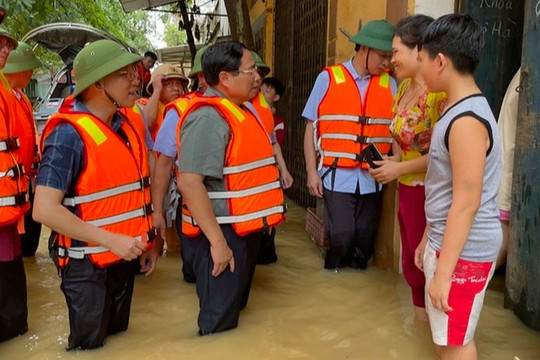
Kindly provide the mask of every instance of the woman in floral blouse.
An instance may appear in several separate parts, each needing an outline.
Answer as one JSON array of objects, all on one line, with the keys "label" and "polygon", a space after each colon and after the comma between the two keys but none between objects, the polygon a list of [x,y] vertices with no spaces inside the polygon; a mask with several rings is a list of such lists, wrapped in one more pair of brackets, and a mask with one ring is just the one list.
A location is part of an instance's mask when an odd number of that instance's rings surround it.
[{"label": "woman in floral blouse", "polygon": [[424,209],[424,179],[427,168],[427,159],[433,126],[443,111],[446,101],[445,93],[429,93],[419,73],[421,65],[418,59],[417,43],[422,33],[434,19],[423,15],[416,15],[401,20],[396,27],[392,44],[393,52],[392,62],[397,77],[403,81],[400,85],[394,103],[395,116],[390,127],[394,140],[392,151],[393,155],[378,163],[379,168],[369,170],[372,177],[382,184],[398,179],[399,204],[398,211],[402,248],[402,268],[404,276],[412,291],[412,297],[416,319],[427,321],[425,309],[424,290],[425,280],[423,272],[414,265],[414,256],[416,248],[422,239],[426,225]]}]

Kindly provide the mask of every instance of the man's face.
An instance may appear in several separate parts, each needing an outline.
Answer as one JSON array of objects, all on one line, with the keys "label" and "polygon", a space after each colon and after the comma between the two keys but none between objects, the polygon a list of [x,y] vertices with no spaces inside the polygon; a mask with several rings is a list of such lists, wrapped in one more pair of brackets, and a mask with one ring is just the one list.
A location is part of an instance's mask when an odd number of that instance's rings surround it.
[{"label": "man's face", "polygon": [[8,57],[10,53],[14,48],[12,43],[11,43],[7,37],[1,36],[0,37],[0,70],[4,68]]},{"label": "man's face", "polygon": [[376,49],[362,47],[360,51],[361,53],[364,48],[364,54],[360,56],[367,56],[367,67],[370,74],[375,75],[379,75],[385,70],[389,68],[390,63],[392,56],[391,52],[387,52]]},{"label": "man's face", "polygon": [[146,56],[142,61],[143,64],[145,68],[149,70],[153,68],[155,64],[156,61],[150,56]]},{"label": "man's face", "polygon": [[422,77],[427,87],[429,92],[437,92],[441,90],[437,86],[437,70],[436,59],[431,59],[428,52],[422,49],[418,54],[418,59],[421,64],[420,70],[420,74]]},{"label": "man's face", "polygon": [[162,80],[162,88],[160,96],[160,101],[166,104],[178,98],[184,94],[184,88],[183,84],[181,80],[177,78],[170,78]]},{"label": "man's face", "polygon": [[272,106],[277,99],[276,98],[277,95],[275,89],[271,86],[265,83],[266,84],[262,84],[261,88],[261,92],[263,95],[267,103]]},{"label": "man's face", "polygon": [[101,80],[101,87],[109,93],[118,103],[122,107],[133,107],[138,97],[138,86],[140,81],[136,67],[132,65],[129,65],[107,76]]},{"label": "man's face", "polygon": [[232,98],[238,101],[237,103],[242,103],[251,99],[258,93],[261,81],[259,74],[257,72],[257,68],[249,50],[244,49],[239,69],[235,71],[229,71],[232,77],[229,88],[230,88],[230,94]]}]

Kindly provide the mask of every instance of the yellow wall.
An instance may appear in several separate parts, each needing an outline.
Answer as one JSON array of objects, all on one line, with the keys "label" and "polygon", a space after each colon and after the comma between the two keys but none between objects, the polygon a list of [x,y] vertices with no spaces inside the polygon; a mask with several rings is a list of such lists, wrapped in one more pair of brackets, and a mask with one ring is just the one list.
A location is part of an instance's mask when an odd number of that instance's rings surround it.
[{"label": "yellow wall", "polygon": [[382,19],[386,19],[386,1],[380,0],[329,0],[329,18],[327,60],[328,65],[337,63],[348,60],[354,54],[354,44],[348,41],[348,38],[338,29],[342,28],[354,36],[359,29],[360,20],[364,23],[371,20]]},{"label": "yellow wall", "polygon": [[263,43],[264,49],[260,55],[263,61],[273,69],[273,54],[274,32],[274,18],[273,14],[274,4],[274,0],[265,0],[264,2],[261,0],[253,0],[248,4],[250,7],[250,19],[252,24],[253,24],[259,21],[263,21],[264,41]]}]

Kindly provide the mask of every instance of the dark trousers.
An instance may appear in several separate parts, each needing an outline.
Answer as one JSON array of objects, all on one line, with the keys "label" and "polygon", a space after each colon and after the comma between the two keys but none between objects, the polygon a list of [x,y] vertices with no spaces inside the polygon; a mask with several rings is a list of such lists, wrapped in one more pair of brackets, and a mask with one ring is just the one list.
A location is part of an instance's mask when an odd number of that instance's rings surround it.
[{"label": "dark trousers", "polygon": [[181,198],[178,206],[175,219],[175,223],[176,229],[180,239],[180,253],[182,261],[182,272],[184,281],[191,283],[195,283],[196,279],[195,272],[193,267],[194,251],[190,246],[191,246],[189,241],[187,241],[187,237],[183,236],[182,231],[181,203]]},{"label": "dark trousers", "polygon": [[67,350],[78,349],[90,349],[103,346],[107,335],[113,334],[121,331],[125,331],[128,327],[137,261],[123,262],[111,265],[105,268],[99,268],[86,258],[81,260],[71,259],[66,267],[62,271],[62,279],[61,288],[65,297],[69,312],[70,335]]},{"label": "dark trousers", "polygon": [[276,228],[272,227],[266,231],[261,231],[261,238],[260,245],[257,257],[257,264],[264,264],[262,265],[273,263],[277,261],[278,259],[276,252],[275,242]]},{"label": "dark trousers", "polygon": [[378,193],[360,195],[358,190],[354,194],[331,191],[324,188],[324,194],[327,216],[327,227],[329,234],[329,247],[326,253],[324,268],[331,269],[349,266],[363,269],[367,268],[367,263],[373,253],[373,246],[376,235],[380,217],[381,203],[382,196]]},{"label": "dark trousers", "polygon": [[238,236],[230,225],[222,225],[221,227],[227,242],[233,253],[235,264],[235,270],[233,274],[228,267],[217,277],[212,276],[213,262],[210,251],[210,243],[204,234],[191,238],[181,235],[188,244],[194,256],[192,262],[196,277],[196,287],[199,300],[200,310],[198,318],[199,332],[202,335],[228,330],[237,327],[240,312],[247,304],[255,268],[260,238],[259,232],[242,237]]},{"label": "dark trousers", "polygon": [[[25,233],[21,235],[21,245],[22,255],[25,257],[29,257],[34,256],[37,250],[39,243],[42,224],[41,223],[35,222],[32,217],[32,211],[30,211],[24,216],[24,221]],[[31,209],[33,207],[34,195],[33,191],[30,194]]]},{"label": "dark trousers", "polygon": [[13,260],[9,261],[0,261],[0,342],[10,339],[24,333],[28,330],[27,319],[28,312],[27,309],[27,300],[26,279],[22,257],[20,255]]}]

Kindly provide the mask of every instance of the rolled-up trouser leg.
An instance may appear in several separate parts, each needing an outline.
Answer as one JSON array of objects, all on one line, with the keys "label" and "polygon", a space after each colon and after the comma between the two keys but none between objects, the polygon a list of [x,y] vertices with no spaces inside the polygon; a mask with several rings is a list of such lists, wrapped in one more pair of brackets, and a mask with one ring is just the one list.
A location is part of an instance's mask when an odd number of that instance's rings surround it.
[{"label": "rolled-up trouser leg", "polygon": [[4,341],[24,333],[28,330],[27,319],[27,300],[26,279],[22,257],[20,255],[12,261],[0,261],[0,342]]}]

